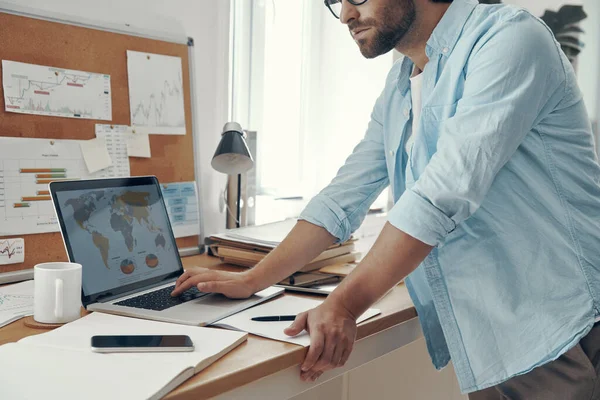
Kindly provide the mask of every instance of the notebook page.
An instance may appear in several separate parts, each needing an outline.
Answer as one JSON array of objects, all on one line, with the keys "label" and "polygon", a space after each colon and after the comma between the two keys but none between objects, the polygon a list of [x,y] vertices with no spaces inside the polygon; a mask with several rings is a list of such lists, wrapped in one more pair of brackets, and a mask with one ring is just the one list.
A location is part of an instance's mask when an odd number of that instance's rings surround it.
[{"label": "notebook page", "polygon": [[[289,296],[286,295],[266,303],[248,309],[221,320],[212,325],[238,330],[273,339],[296,344],[307,347],[310,345],[310,338],[307,332],[304,331],[300,334],[294,337],[290,337],[284,334],[283,330],[293,323],[289,321],[259,322],[250,320],[253,317],[275,315],[295,315],[313,308],[321,304],[324,299],[318,299]],[[366,320],[376,315],[380,314],[380,310],[374,309],[368,309],[365,313],[358,318],[358,323]]]}]

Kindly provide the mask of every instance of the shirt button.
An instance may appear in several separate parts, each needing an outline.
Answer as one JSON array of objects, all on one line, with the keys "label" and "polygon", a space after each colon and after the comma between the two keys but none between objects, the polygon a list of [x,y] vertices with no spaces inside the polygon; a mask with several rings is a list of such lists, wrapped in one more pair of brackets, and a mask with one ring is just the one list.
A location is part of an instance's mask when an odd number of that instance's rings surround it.
[{"label": "shirt button", "polygon": [[395,152],[394,150],[390,150],[389,152],[390,156],[394,156]]},{"label": "shirt button", "polygon": [[442,52],[445,53],[445,54],[449,52],[449,48],[445,47],[446,48],[443,48]]},{"label": "shirt button", "polygon": [[408,117],[410,113],[409,109],[404,109],[403,113],[405,117]]}]

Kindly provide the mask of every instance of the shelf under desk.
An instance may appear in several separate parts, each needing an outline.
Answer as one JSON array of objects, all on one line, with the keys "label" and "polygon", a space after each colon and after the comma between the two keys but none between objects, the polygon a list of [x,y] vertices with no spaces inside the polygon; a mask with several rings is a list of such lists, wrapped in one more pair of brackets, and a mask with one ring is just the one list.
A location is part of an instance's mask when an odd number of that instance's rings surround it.
[{"label": "shelf under desk", "polygon": [[[291,376],[293,368],[297,368],[304,358],[306,349],[300,346],[250,335],[248,341],[238,347],[167,395],[165,399],[177,400],[188,399],[205,399],[217,396],[227,399],[229,392],[233,393],[237,390],[245,390],[249,386],[254,385],[250,390],[270,390],[271,396],[278,385],[274,380],[279,379],[281,387],[291,390],[289,382],[283,382]],[[367,362],[403,345],[412,340],[418,335],[418,325],[416,318],[416,312],[404,285],[399,285],[373,307],[381,310],[381,314],[361,324],[358,329],[357,340],[354,351],[357,355],[354,364]],[[24,337],[42,333],[47,331],[25,327],[22,319],[0,329],[0,345],[19,340]],[[217,258],[206,255],[199,255],[182,258],[185,268],[194,266],[239,272],[240,268],[224,264]],[[402,324],[410,321],[406,338],[402,339],[397,336],[402,334]],[[293,385],[301,385],[299,376]],[[332,374],[341,374],[333,369]]]}]

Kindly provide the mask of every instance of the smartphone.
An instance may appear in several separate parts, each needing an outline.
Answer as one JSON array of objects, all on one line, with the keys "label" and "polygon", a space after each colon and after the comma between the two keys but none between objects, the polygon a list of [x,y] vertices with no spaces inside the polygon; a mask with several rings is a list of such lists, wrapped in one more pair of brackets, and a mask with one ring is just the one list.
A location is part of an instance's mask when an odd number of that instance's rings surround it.
[{"label": "smartphone", "polygon": [[193,343],[189,336],[185,335],[98,335],[91,338],[91,343],[92,351],[104,353],[121,352],[178,352],[193,351],[194,347]]}]

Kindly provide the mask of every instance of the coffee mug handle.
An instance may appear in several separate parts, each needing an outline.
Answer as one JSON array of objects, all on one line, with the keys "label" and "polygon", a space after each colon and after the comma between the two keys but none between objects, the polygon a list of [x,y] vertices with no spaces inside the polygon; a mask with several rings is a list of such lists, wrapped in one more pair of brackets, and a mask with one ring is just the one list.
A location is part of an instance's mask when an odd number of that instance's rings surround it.
[{"label": "coffee mug handle", "polygon": [[63,288],[64,284],[62,279],[56,279],[55,282],[55,308],[54,312],[57,319],[62,319],[63,317]]}]

